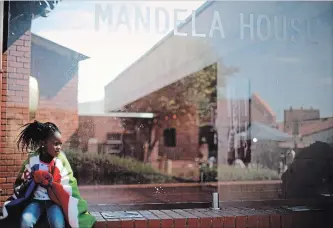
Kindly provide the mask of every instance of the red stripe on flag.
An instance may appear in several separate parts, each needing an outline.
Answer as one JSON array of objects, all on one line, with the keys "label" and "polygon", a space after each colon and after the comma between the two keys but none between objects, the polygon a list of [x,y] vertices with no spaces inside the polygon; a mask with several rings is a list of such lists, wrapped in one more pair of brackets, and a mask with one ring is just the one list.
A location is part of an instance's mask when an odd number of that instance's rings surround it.
[{"label": "red stripe on flag", "polygon": [[69,193],[65,190],[61,184],[61,174],[59,169],[55,164],[55,160],[53,160],[50,165],[49,167],[53,177],[53,181],[52,186],[49,190],[49,195],[52,200],[61,206],[66,218],[67,222],[69,221],[69,201],[70,197]]},{"label": "red stripe on flag", "polygon": [[66,192],[66,191],[61,184],[57,183],[53,183],[51,188],[49,188],[49,195],[51,199],[62,207],[64,213],[67,220],[68,222],[69,216],[69,209],[68,211],[69,205],[69,200],[70,196],[68,192]]},{"label": "red stripe on flag", "polygon": [[53,181],[57,183],[60,183],[61,182],[61,178],[60,169],[59,171],[58,167],[54,167],[53,176]]}]

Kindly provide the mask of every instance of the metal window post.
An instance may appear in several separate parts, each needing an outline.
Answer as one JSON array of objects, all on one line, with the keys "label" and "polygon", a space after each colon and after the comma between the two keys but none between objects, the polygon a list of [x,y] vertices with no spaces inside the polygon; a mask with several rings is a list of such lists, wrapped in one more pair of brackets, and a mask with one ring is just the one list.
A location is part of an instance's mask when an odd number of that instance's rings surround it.
[{"label": "metal window post", "polygon": [[3,29],[4,12],[4,1],[0,1],[0,39],[1,43],[0,48],[1,52],[0,59],[1,64],[0,67],[0,71],[2,74],[2,61],[3,45],[3,31],[4,27]]},{"label": "metal window post", "polygon": [[[2,89],[2,81],[3,65],[2,61],[3,47],[3,40],[4,42],[3,36],[3,32],[4,28],[3,24],[4,16],[4,1],[0,1],[0,48],[1,52],[0,57],[0,92]],[[0,114],[1,112],[1,103],[2,101],[0,99]],[[2,131],[0,131],[0,136],[2,136]],[[1,190],[0,188],[0,192],[1,194]],[[0,117],[1,119],[1,114]]]}]

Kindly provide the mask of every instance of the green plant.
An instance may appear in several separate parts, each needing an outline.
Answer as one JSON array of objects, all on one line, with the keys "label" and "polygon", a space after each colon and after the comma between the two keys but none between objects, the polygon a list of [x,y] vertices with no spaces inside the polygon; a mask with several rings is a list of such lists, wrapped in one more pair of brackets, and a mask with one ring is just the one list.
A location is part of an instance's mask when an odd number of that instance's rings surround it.
[{"label": "green plant", "polygon": [[[222,181],[242,181],[249,180],[247,181],[256,180],[279,180],[280,178],[277,172],[274,171],[266,168],[241,168],[233,166],[223,165],[219,165],[219,167],[215,166],[212,168],[206,167],[202,167],[200,171],[203,173],[203,181],[207,182]],[[219,175],[218,177],[218,173],[219,171]]]},{"label": "green plant", "polygon": [[163,183],[176,182],[180,181],[174,178],[160,173],[148,164],[143,163],[132,158],[113,156],[115,155],[108,155],[93,153],[82,153],[78,151],[70,151],[65,153],[72,167],[75,176],[80,184],[137,184],[141,183],[145,184],[150,183]]},{"label": "green plant", "polygon": [[219,173],[218,180],[221,181],[233,181],[254,180],[279,180],[280,178],[277,172],[274,171],[266,168],[242,168],[231,166],[224,165],[220,165],[218,169]]},{"label": "green plant", "polygon": [[[150,165],[128,157],[123,157],[93,153],[83,153],[79,151],[70,151],[65,153],[71,165],[75,176],[80,184],[85,184],[89,185],[94,184],[136,184],[163,183],[188,182],[183,178],[178,178],[159,173],[159,172]],[[279,180],[280,178],[277,172],[266,168],[240,168],[233,166],[223,165],[219,165],[219,167],[215,166],[212,168],[206,167],[200,168],[203,173],[203,178],[205,182],[217,181],[232,181],[255,180]]]},{"label": "green plant", "polygon": [[217,166],[215,166],[212,168],[210,168],[206,166],[207,167],[203,167],[199,170],[203,173],[203,181],[206,182],[213,182],[217,181]]}]

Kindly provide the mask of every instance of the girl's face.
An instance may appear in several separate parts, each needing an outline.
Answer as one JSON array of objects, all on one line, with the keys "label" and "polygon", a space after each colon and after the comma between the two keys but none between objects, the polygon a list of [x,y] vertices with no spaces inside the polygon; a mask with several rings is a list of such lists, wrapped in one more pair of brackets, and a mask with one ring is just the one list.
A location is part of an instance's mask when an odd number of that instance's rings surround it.
[{"label": "girl's face", "polygon": [[45,144],[46,150],[50,156],[55,157],[60,153],[62,144],[61,134],[58,132],[55,133],[55,134],[47,139]]}]

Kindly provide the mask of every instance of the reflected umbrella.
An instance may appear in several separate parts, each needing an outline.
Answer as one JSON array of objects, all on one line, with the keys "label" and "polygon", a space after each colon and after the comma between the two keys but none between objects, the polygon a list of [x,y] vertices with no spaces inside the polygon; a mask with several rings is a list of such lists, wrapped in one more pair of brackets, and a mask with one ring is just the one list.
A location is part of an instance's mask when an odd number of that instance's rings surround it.
[{"label": "reflected umbrella", "polygon": [[256,122],[252,122],[250,127],[245,131],[236,134],[236,138],[240,139],[241,138],[249,139],[250,136],[258,141],[280,141],[280,142],[292,140],[295,138],[293,136],[279,130],[275,128],[269,126],[262,123]]}]

